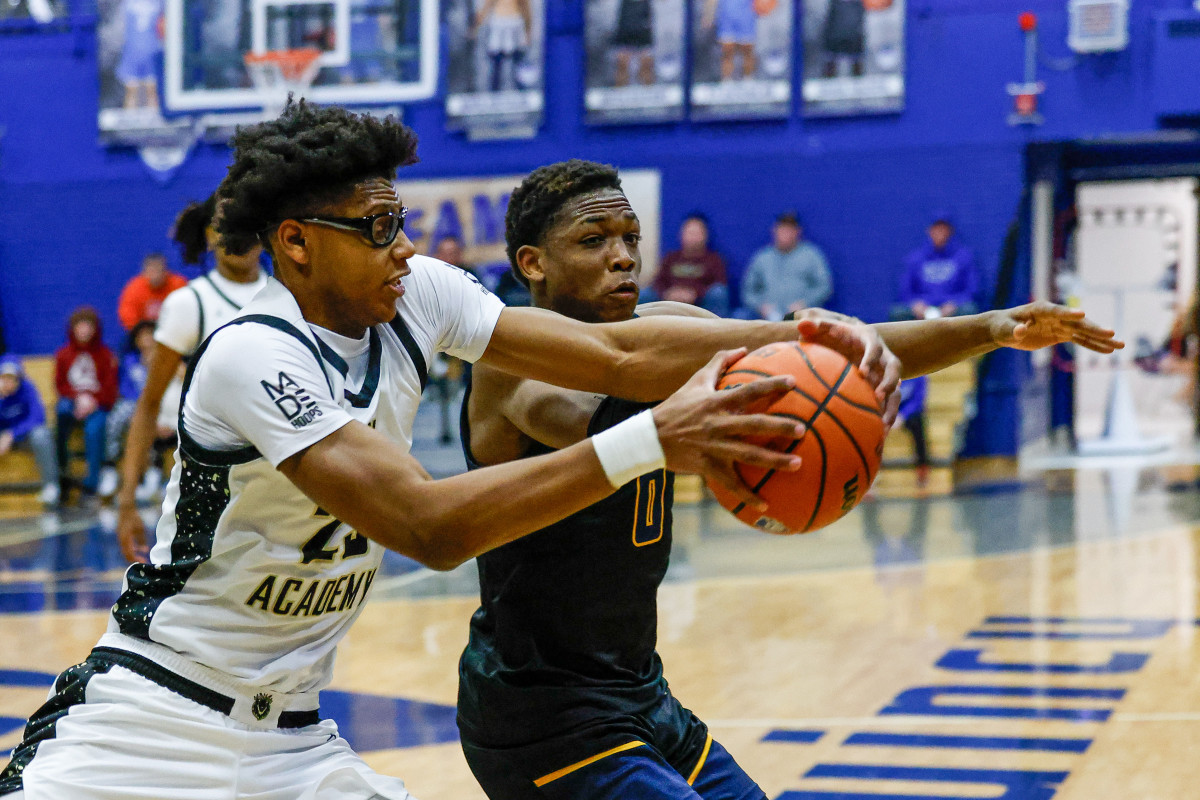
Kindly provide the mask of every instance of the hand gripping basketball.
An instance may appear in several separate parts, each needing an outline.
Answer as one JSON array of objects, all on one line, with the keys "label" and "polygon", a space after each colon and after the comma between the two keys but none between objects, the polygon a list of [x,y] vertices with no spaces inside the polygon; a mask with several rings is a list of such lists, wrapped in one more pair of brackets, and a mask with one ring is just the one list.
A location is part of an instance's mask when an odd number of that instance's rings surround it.
[{"label": "hand gripping basketball", "polygon": [[653,414],[668,468],[674,471],[700,474],[712,485],[718,485],[730,496],[752,507],[761,508],[761,502],[741,479],[736,463],[781,473],[793,472],[800,468],[800,458],[771,445],[775,442],[790,442],[803,434],[803,426],[794,419],[763,413],[795,388],[795,380],[790,374],[743,382],[734,390],[716,391],[717,378],[728,366],[742,358],[747,352],[743,349],[719,352],[682,387],[653,410]]},{"label": "hand gripping basketball", "polygon": [[764,346],[731,365],[720,378],[720,388],[736,391],[770,376],[794,375],[796,386],[772,404],[768,413],[806,426],[807,432],[782,445],[783,451],[801,456],[802,464],[798,471],[784,472],[742,462],[735,467],[741,482],[749,485],[760,505],[755,505],[710,480],[709,486],[720,503],[745,523],[774,534],[805,533],[830,524],[851,510],[865,495],[879,469],[886,429],[874,388],[854,364],[835,351],[817,344],[788,342]]}]

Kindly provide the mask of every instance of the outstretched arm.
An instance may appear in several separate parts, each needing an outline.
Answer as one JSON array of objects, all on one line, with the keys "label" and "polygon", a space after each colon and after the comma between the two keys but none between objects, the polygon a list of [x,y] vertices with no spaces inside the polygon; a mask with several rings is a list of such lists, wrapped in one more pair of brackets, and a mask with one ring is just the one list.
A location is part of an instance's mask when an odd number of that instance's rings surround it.
[{"label": "outstretched arm", "polygon": [[[562,388],[545,382],[513,376],[482,363],[475,366],[470,397],[471,438],[468,444],[475,459],[482,464],[504,463],[520,457],[526,452],[530,440],[557,449],[563,449],[586,438],[590,422],[603,398],[599,394]],[[636,311],[639,316],[686,316],[713,319],[717,316],[696,306],[668,301],[641,304]]]},{"label": "outstretched arm", "polygon": [[[653,316],[618,323],[588,324],[545,310],[533,308],[506,308],[501,314],[481,362],[514,375],[566,387],[647,402],[661,400],[682,384],[718,350],[742,347],[753,349],[774,342],[795,340],[802,331],[796,323]],[[835,320],[810,329],[804,338],[832,347],[857,364],[874,387],[882,406],[888,409],[899,380],[900,365],[873,329],[858,322]]]},{"label": "outstretched arm", "polygon": [[901,361],[905,378],[931,373],[963,360],[990,352],[1003,347],[1031,351],[1063,343],[1073,343],[1094,351],[1107,354],[1124,347],[1124,342],[1116,339],[1114,331],[1099,326],[1087,319],[1084,311],[1041,301],[1017,307],[966,316],[907,322],[881,323],[873,326],[887,345]]}]

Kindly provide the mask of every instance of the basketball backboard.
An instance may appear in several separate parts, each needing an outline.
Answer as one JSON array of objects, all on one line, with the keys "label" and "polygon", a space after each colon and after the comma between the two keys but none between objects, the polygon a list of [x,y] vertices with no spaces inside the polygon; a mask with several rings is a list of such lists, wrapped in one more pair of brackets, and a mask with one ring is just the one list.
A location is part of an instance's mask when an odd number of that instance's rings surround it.
[{"label": "basketball backboard", "polygon": [[431,98],[436,91],[438,53],[438,0],[165,0],[163,105],[166,114],[262,107],[262,97],[247,74],[243,58],[246,53],[314,47],[322,51],[320,72],[305,96],[316,102],[355,105],[377,105]]}]

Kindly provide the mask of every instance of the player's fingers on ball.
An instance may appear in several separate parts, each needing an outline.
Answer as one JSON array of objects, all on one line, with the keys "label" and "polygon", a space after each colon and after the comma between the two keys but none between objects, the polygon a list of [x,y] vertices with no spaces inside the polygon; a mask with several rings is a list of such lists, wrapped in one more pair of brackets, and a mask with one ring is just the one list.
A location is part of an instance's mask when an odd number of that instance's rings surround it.
[{"label": "player's fingers on ball", "polygon": [[747,353],[746,348],[738,348],[733,350],[722,350],[714,354],[710,360],[693,375],[688,383],[714,388],[721,374],[731,365]]},{"label": "player's fingers on ball", "polygon": [[723,449],[724,455],[741,464],[772,470],[792,472],[799,470],[801,465],[801,458],[793,453],[786,453],[779,450],[747,442],[730,442]]},{"label": "player's fingers on ball", "polygon": [[858,364],[858,368],[871,384],[877,386],[883,376],[883,363],[884,349],[879,341],[867,341],[862,356]]},{"label": "player's fingers on ball", "polygon": [[898,398],[901,379],[901,364],[898,358],[892,357],[883,368],[883,373],[878,382],[875,389],[876,398],[882,408],[894,397]]},{"label": "player's fingers on ball", "polygon": [[884,405],[882,419],[885,426],[889,430],[895,422],[898,415],[901,398],[900,392],[897,391],[891,394]]},{"label": "player's fingers on ball", "polygon": [[757,407],[764,403],[768,404],[784,396],[796,386],[795,377],[790,375],[779,375],[754,380],[719,393],[716,400],[720,408],[727,410],[736,410],[753,406]]},{"label": "player's fingers on ball", "polygon": [[746,506],[762,512],[767,509],[767,504],[753,492],[753,488],[746,484],[730,463],[715,463],[710,466],[708,474],[711,479],[730,493]]},{"label": "player's fingers on ball", "polygon": [[731,366],[744,356],[748,351],[746,347],[742,347],[729,350],[719,351],[709,363],[716,363],[719,369],[723,370]]},{"label": "player's fingers on ball", "polygon": [[756,437],[766,439],[795,440],[802,437],[807,429],[803,422],[789,417],[771,414],[743,414],[727,416],[719,420],[718,425],[721,434],[727,437]]},{"label": "player's fingers on ball", "polygon": [[809,318],[801,318],[797,323],[797,329],[801,338],[808,340],[821,336],[828,326],[828,322],[824,320],[820,320]]}]

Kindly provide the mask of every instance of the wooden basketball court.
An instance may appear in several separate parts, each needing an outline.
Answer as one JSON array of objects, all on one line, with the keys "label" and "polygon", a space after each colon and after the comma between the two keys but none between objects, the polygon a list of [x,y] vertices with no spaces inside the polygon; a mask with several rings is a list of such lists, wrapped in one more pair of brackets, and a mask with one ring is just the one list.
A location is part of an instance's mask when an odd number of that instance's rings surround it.
[{"label": "wooden basketball court", "polygon": [[[830,798],[1016,798],[1177,800],[1196,796],[1193,761],[1200,744],[1200,647],[1197,635],[1196,514],[1200,507],[1193,468],[1136,468],[1023,475],[1021,483],[987,495],[905,497],[902,477],[886,476],[873,497],[833,527],[805,537],[773,537],[741,527],[713,503],[679,504],[673,562],[660,598],[660,649],[672,690],[697,713],[774,800]],[[329,702],[346,735],[378,770],[403,776],[418,798],[482,798],[453,739],[456,666],[475,604],[473,567],[433,574],[401,559],[389,559],[374,586],[374,597],[341,650]],[[121,570],[104,519],[12,520],[0,533],[0,613],[0,749],[16,744],[22,719],[41,702],[54,673],[83,658],[102,630]]]}]

